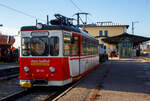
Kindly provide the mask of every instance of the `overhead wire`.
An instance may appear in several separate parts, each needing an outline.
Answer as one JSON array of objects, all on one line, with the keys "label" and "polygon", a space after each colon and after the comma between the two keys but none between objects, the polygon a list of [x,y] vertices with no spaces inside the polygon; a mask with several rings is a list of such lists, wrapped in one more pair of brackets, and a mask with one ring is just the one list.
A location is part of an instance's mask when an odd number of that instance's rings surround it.
[{"label": "overhead wire", "polygon": [[16,9],[8,6],[0,3],[0,7],[1,6],[5,8],[9,9],[18,13],[22,14],[31,18],[37,19],[42,21],[46,21],[45,20],[38,18],[37,17],[24,12]]},{"label": "overhead wire", "polygon": [[[75,7],[81,12],[83,12],[76,4],[76,3],[72,1],[74,0],[70,0],[70,1],[74,6]],[[83,20],[82,20],[80,16],[81,23],[82,22],[84,24]],[[92,21],[94,20],[89,18],[91,22]],[[88,14],[92,16],[91,17],[95,18],[90,14]]]},{"label": "overhead wire", "polygon": [[[71,0],[70,1],[74,6],[75,7],[79,10],[78,11],[82,12],[82,10],[75,4],[77,3],[75,3]],[[84,24],[84,23],[81,17],[79,15],[79,18],[83,24]]]},{"label": "overhead wire", "polygon": [[70,1],[74,6],[75,7],[81,12],[83,11],[71,0]]}]

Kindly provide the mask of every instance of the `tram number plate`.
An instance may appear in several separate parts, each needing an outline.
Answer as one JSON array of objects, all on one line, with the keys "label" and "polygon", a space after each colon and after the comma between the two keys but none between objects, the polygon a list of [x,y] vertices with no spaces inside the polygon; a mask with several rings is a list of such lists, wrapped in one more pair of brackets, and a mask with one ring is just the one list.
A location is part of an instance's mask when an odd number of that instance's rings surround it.
[{"label": "tram number plate", "polygon": [[36,69],[36,72],[44,72],[44,69]]}]

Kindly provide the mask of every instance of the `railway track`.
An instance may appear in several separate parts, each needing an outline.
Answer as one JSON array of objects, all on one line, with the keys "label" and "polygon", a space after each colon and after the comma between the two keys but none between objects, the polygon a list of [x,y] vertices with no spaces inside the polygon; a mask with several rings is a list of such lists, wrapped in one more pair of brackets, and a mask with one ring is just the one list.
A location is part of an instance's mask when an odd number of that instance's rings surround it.
[{"label": "railway track", "polygon": [[23,90],[18,91],[5,97],[1,98],[0,101],[14,101],[14,99],[15,99],[19,96],[23,95],[23,94],[27,93],[27,90],[23,89]]},{"label": "railway track", "polygon": [[44,87],[40,86],[38,87],[34,87],[30,89],[26,89],[20,90],[14,93],[0,99],[0,101],[51,101],[62,93],[72,85],[73,84],[71,84],[61,87]]},{"label": "railway track", "polygon": [[15,67],[13,68],[1,69],[0,72],[0,80],[3,80],[15,77],[19,76],[19,67]]}]

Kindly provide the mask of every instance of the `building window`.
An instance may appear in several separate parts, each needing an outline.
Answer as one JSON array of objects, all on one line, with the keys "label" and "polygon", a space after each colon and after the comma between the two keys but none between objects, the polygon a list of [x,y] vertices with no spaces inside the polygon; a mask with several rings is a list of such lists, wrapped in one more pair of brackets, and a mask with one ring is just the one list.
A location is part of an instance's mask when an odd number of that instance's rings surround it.
[{"label": "building window", "polygon": [[99,32],[99,36],[103,36],[103,31],[101,29]]},{"label": "building window", "polygon": [[106,38],[108,35],[108,31],[106,30],[104,32]]}]

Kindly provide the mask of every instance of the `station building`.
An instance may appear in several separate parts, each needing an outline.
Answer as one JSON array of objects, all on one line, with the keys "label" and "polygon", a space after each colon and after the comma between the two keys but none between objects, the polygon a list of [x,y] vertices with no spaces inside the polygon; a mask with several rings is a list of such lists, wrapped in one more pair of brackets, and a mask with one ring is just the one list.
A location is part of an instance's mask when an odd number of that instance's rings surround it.
[{"label": "station building", "polygon": [[97,22],[96,24],[80,25],[81,28],[86,31],[90,34],[95,37],[99,40],[99,44],[102,45],[106,46],[106,50],[109,55],[112,51],[116,51],[119,55],[119,57],[132,57],[137,55],[138,54],[136,53],[140,51],[140,44],[146,41],[150,40],[150,38],[148,38],[140,36],[134,35],[127,33],[127,28],[128,30],[129,25],[121,24],[110,22]]},{"label": "station building", "polygon": [[111,37],[115,36],[120,35],[123,33],[127,32],[127,30],[129,26],[129,25],[120,24],[111,22],[97,22],[96,24],[92,24],[84,25],[85,26],[81,25],[79,26],[84,30],[88,31],[88,33],[95,37],[99,40],[99,44],[102,45],[106,46],[107,53],[111,52],[112,51],[117,49],[117,45],[112,44],[104,42],[104,41],[101,40],[104,39],[107,37]]}]

